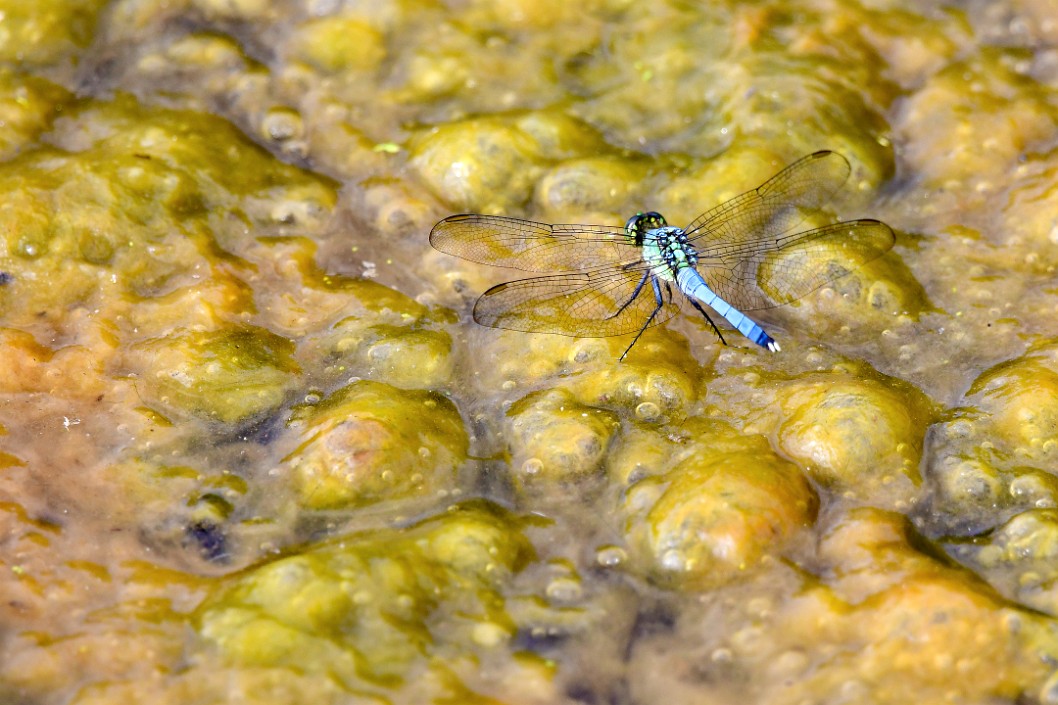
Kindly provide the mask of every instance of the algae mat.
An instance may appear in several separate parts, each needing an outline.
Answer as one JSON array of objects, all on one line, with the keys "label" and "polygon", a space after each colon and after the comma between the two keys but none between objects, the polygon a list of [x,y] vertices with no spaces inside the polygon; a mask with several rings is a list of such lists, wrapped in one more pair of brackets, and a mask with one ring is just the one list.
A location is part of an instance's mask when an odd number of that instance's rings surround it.
[{"label": "algae mat", "polygon": [[[1058,7],[1049,2],[764,2],[201,0],[0,0],[0,701],[14,705],[146,703],[432,703],[555,704],[1058,703]],[[833,218],[880,218],[898,233],[893,251],[793,304],[760,314],[784,350],[775,356],[731,335],[724,347],[701,318],[684,314],[648,331],[622,363],[627,338],[581,339],[480,328],[469,317],[476,294],[512,276],[432,251],[427,236],[436,220],[464,210],[554,222],[620,225],[638,211],[658,210],[678,225],[754,186],[799,157],[824,148],[843,154],[853,174],[830,207]]]}]

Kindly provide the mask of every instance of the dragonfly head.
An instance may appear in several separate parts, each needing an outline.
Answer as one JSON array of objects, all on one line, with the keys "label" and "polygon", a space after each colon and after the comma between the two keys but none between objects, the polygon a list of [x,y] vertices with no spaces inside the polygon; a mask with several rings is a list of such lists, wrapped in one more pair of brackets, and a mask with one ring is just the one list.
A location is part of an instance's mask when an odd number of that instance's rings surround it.
[{"label": "dragonfly head", "polygon": [[630,218],[626,223],[626,232],[630,237],[634,239],[637,245],[642,245],[645,232],[659,228],[664,227],[668,224],[661,214],[651,211],[650,212],[638,213]]}]

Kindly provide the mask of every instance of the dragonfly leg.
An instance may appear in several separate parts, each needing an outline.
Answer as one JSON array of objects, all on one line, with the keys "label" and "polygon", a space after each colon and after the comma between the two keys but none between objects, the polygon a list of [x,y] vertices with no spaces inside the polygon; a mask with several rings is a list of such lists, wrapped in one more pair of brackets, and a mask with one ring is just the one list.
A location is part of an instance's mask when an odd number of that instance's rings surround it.
[{"label": "dragonfly leg", "polygon": [[694,298],[688,297],[693,306],[699,311],[711,326],[719,338],[722,344],[726,346],[727,344],[721,332],[703,308]]},{"label": "dragonfly leg", "polygon": [[620,306],[617,311],[607,318],[610,319],[615,318],[623,312],[640,294],[647,280],[650,276],[649,270],[640,281],[627,301]]},{"label": "dragonfly leg", "polygon": [[[640,283],[636,290],[636,296],[645,283],[646,279],[649,277],[654,291],[656,306],[644,324],[636,334],[633,340],[620,357],[618,361],[623,361],[627,355],[643,333],[651,324],[654,318],[664,305],[664,300],[657,277],[650,277],[648,273]],[[634,301],[635,295],[632,298]],[[626,302],[625,306],[629,305]]]}]

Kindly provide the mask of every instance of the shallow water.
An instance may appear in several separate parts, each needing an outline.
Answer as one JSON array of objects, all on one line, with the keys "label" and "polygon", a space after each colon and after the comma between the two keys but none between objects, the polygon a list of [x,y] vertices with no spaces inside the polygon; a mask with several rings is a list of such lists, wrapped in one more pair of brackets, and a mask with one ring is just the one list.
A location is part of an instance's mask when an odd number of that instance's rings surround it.
[{"label": "shallow water", "polygon": [[[16,704],[159,702],[336,703],[1058,703],[1058,306],[1058,9],[1043,0],[956,3],[844,2],[358,2],[0,0],[0,522],[0,701]],[[729,333],[725,347],[693,309],[647,332],[622,363],[629,338],[581,339],[480,328],[469,319],[474,299],[490,285],[518,277],[432,251],[426,238],[436,220],[460,211],[615,225],[648,208],[681,225],[819,148],[839,151],[854,167],[832,215],[884,219],[898,234],[892,252],[793,304],[759,314],[784,351],[774,356]]]}]

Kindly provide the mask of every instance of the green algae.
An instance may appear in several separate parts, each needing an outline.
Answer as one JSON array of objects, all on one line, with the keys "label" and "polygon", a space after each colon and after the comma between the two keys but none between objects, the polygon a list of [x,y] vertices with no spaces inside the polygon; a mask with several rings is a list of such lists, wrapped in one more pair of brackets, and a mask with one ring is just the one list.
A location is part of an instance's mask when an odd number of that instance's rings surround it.
[{"label": "green algae", "polygon": [[138,347],[137,352],[150,363],[143,373],[146,399],[161,406],[169,412],[188,413],[230,424],[241,423],[273,411],[281,405],[292,387],[298,369],[293,360],[294,343],[260,328],[242,327],[201,333],[194,333],[147,342]]},{"label": "green algae", "polygon": [[363,380],[345,386],[320,403],[296,408],[290,423],[299,438],[298,447],[284,459],[295,480],[301,505],[310,509],[362,507],[379,501],[413,497],[428,497],[445,493],[453,481],[455,472],[466,456],[468,442],[461,418],[453,403],[439,394],[413,390],[401,390],[385,384]]},{"label": "green algae", "polygon": [[0,15],[4,19],[0,35],[0,61],[28,65],[47,66],[69,61],[76,63],[78,56],[92,41],[100,14],[107,5],[106,0],[42,0],[28,4],[17,0],[4,0],[0,5]]},{"label": "green algae", "polygon": [[532,557],[532,548],[515,527],[511,517],[491,506],[469,505],[407,529],[371,532],[321,544],[266,564],[223,582],[203,604],[194,618],[201,637],[228,664],[309,673],[338,682],[345,689],[380,694],[416,678],[431,681],[430,670],[445,672],[438,658],[459,659],[489,648],[475,645],[474,632],[493,623],[509,636],[515,627],[504,608],[502,588]]},{"label": "green algae", "polygon": [[[0,698],[8,701],[145,702],[367,702],[752,701],[761,703],[1056,700],[1053,620],[1018,605],[1054,614],[1053,333],[1054,105],[1048,8],[1034,1],[925,9],[904,4],[539,2],[362,4],[333,13],[253,0],[168,3],[7,4],[0,41],[7,63],[0,166],[4,388],[4,479],[18,493],[2,585],[12,607],[0,668]],[[647,332],[624,364],[614,363],[628,341],[570,339],[480,330],[469,323],[467,291],[482,289],[486,273],[426,252],[429,224],[453,208],[618,225],[633,211],[656,208],[678,225],[756,184],[796,157],[823,147],[843,152],[855,169],[835,213],[882,218],[900,229],[898,250],[788,308],[762,314],[782,335],[784,354],[769,358],[735,345],[723,349],[694,313]],[[345,534],[357,522],[393,524],[471,492],[550,516],[532,542],[572,567],[518,602],[512,582],[548,567],[495,509],[468,509],[445,542],[442,517],[415,527]],[[175,517],[228,530],[240,543],[229,565],[183,562]],[[570,593],[583,595],[561,616],[540,614]],[[139,549],[179,570],[126,560]],[[63,516],[63,531],[33,529],[46,516]],[[932,539],[970,571],[939,560]],[[341,185],[281,159],[344,177]],[[277,559],[244,566],[308,536]],[[192,576],[205,570],[233,572],[210,582]],[[467,463],[470,444],[493,460]],[[185,651],[189,611],[199,632]]]},{"label": "green algae", "polygon": [[632,565],[640,573],[665,586],[682,590],[714,588],[760,567],[766,556],[773,556],[813,522],[818,504],[817,496],[795,465],[771,452],[764,438],[740,435],[727,425],[699,418],[689,419],[667,437],[640,438],[616,451],[614,460],[620,468],[622,454],[631,452],[654,461],[630,474],[627,470],[617,471],[629,481],[621,505],[626,536],[632,551]]},{"label": "green algae", "polygon": [[[245,271],[249,265],[239,257],[255,244],[242,223],[247,220],[262,228],[275,223],[271,200],[306,201],[325,209],[335,202],[331,183],[275,161],[242,137],[228,123],[201,114],[143,108],[127,97],[109,103],[85,102],[67,112],[59,129],[69,135],[68,151],[48,148],[27,151],[0,169],[0,191],[5,197],[0,213],[0,235],[12,257],[7,269],[15,283],[0,290],[0,310],[11,319],[20,311],[35,315],[93,301],[113,283],[128,297],[156,299],[182,289],[187,296],[206,284],[190,273],[215,257]],[[46,273],[51,287],[22,286]],[[78,127],[91,124],[91,140],[84,145]],[[109,308],[121,309],[121,297],[108,297]],[[236,310],[216,313],[230,318]]]},{"label": "green algae", "polygon": [[357,70],[375,70],[386,54],[384,36],[368,23],[356,17],[331,16],[302,24],[291,48],[296,58],[309,63],[317,70],[329,73]]}]

